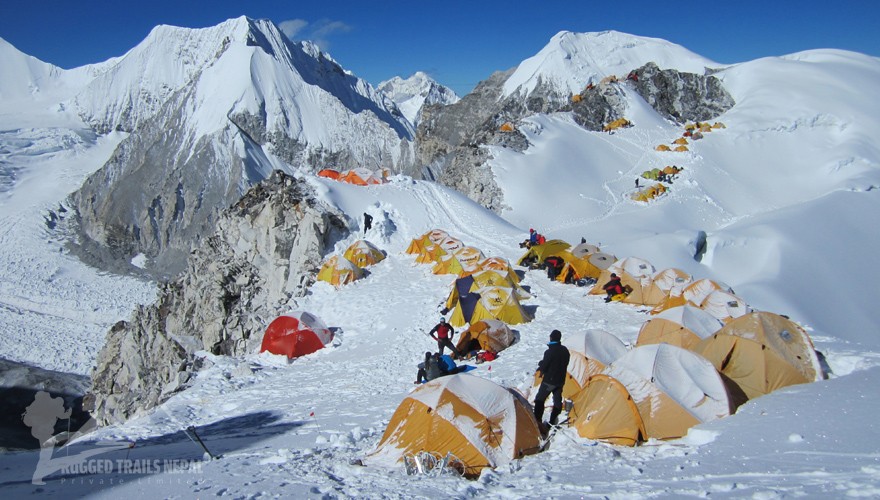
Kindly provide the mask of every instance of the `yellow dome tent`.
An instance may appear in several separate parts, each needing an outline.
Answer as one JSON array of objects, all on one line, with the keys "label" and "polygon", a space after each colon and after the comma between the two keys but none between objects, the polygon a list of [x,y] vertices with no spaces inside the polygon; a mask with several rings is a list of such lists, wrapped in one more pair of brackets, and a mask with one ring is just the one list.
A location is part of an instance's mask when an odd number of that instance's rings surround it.
[{"label": "yellow dome tent", "polygon": [[427,382],[405,397],[394,413],[376,449],[365,458],[367,465],[377,464],[392,467],[408,456],[426,451],[441,459],[449,454],[462,463],[464,477],[477,478],[483,469],[499,467],[540,450],[542,437],[529,404],[519,393],[482,378],[464,374],[443,377]]},{"label": "yellow dome tent", "polygon": [[502,351],[514,343],[515,339],[515,335],[503,321],[491,319],[484,319],[474,323],[460,335],[456,346],[459,351],[465,353],[470,352],[472,346],[472,342],[477,343],[480,349],[497,353]]},{"label": "yellow dome tent", "polygon": [[624,118],[619,118],[605,125],[603,129],[606,132],[612,131],[624,127],[629,127],[633,125],[628,119]]},{"label": "yellow dome tent", "polygon": [[644,323],[641,328],[636,342],[636,346],[665,343],[691,350],[702,340],[709,337],[721,329],[724,323],[703,310],[691,305],[686,305],[668,309],[658,314]]},{"label": "yellow dome tent", "polygon": [[354,281],[363,277],[363,270],[347,259],[339,256],[331,256],[323,265],[317,275],[317,280],[329,283],[337,287],[337,288]]},{"label": "yellow dome tent", "polygon": [[636,347],[614,362],[602,373],[618,380],[627,390],[632,397],[644,425],[647,439],[674,439],[682,437],[695,425],[715,420],[729,415],[733,408],[728,390],[712,363],[692,352],[669,344],[654,344]]},{"label": "yellow dome tent", "polygon": [[779,315],[767,312],[754,312],[731,321],[712,336],[701,341],[693,350],[714,365],[723,375],[727,377],[750,399],[769,393],[786,386],[821,380],[824,376],[819,360],[809,336],[799,325]]},{"label": "yellow dome tent", "polygon": [[368,241],[364,240],[358,240],[350,245],[346,250],[342,256],[352,262],[357,266],[363,269],[379,262],[385,259],[384,253],[374,245]]},{"label": "yellow dome tent", "polygon": [[608,375],[598,374],[589,379],[584,389],[575,396],[569,415],[570,426],[575,428],[581,437],[601,441],[620,446],[635,446],[646,439],[646,431],[638,409],[629,393],[622,383]]}]

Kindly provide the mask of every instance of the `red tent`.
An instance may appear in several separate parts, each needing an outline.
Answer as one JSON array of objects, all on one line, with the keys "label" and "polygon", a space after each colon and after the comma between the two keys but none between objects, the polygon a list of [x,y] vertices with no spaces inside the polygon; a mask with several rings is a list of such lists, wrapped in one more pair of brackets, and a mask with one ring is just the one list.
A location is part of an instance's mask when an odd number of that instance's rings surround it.
[{"label": "red tent", "polygon": [[282,354],[290,358],[297,357],[312,353],[322,348],[333,339],[333,334],[319,319],[307,312],[294,312],[287,315],[280,316],[271,322],[267,328],[262,341],[260,352],[268,351],[274,354]]}]

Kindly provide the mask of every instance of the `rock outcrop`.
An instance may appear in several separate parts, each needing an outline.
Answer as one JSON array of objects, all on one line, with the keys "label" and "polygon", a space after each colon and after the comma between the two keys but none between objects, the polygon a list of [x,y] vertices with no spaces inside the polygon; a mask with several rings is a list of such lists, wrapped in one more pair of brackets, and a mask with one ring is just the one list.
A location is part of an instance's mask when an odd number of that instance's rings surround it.
[{"label": "rock outcrop", "polygon": [[222,214],[212,235],[204,239],[188,260],[186,270],[173,281],[162,285],[158,299],[154,304],[138,307],[128,321],[121,321],[111,328],[92,375],[91,399],[94,403],[93,415],[101,422],[122,421],[145,409],[156,406],[187,384],[200,366],[194,353],[202,350],[221,355],[238,355],[258,349],[266,324],[279,313],[290,297],[303,295],[313,279],[326,249],[349,232],[344,216],[316,199],[307,183],[276,171],[266,180],[249,190],[241,200]]},{"label": "rock outcrop", "polygon": [[717,117],[734,106],[735,102],[731,95],[724,89],[719,79],[713,76],[679,72],[673,69],[661,70],[655,63],[648,63],[630,73],[634,77],[627,81],[660,115],[682,124],[687,121],[706,121]]}]

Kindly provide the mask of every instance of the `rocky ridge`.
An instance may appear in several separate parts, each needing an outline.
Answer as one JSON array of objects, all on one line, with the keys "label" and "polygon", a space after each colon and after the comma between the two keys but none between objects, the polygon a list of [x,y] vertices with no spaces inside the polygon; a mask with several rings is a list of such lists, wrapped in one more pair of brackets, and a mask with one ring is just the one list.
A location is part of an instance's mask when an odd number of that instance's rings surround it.
[{"label": "rocky ridge", "polygon": [[266,324],[280,312],[291,297],[303,295],[312,282],[326,249],[348,233],[345,216],[315,198],[311,187],[304,181],[276,171],[268,179],[249,190],[241,200],[222,214],[212,235],[204,239],[188,260],[186,270],[173,281],[160,285],[159,297],[154,304],[138,306],[128,321],[121,321],[111,328],[92,375],[91,408],[96,418],[103,423],[122,421],[155,406],[186,386],[202,364],[196,352],[205,351],[220,355],[237,355],[258,350]]}]

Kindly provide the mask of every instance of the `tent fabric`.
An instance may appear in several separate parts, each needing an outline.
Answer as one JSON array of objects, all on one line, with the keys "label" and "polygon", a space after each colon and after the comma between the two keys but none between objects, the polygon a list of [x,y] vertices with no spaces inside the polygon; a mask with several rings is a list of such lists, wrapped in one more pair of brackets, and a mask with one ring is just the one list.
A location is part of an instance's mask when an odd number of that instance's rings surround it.
[{"label": "tent fabric", "polygon": [[632,126],[632,123],[628,119],[624,118],[619,118],[605,125],[603,128],[604,131],[607,132],[615,130],[619,128]]},{"label": "tent fabric", "polygon": [[339,180],[341,173],[336,170],[327,168],[320,170],[317,174],[318,176],[335,180]]},{"label": "tent fabric", "polygon": [[685,287],[693,282],[692,276],[682,270],[675,268],[668,268],[661,271],[657,272],[653,278],[653,284],[667,295],[680,295],[683,291]]},{"label": "tent fabric", "polygon": [[633,290],[642,288],[650,285],[653,276],[656,272],[654,266],[647,261],[636,257],[628,257],[615,262],[602,272],[598,278],[596,284],[589,293],[593,295],[600,295],[606,293],[601,287],[608,282],[612,273],[616,274],[620,277],[622,285],[631,287]]},{"label": "tent fabric", "polygon": [[474,247],[464,246],[448,255],[440,257],[432,270],[433,274],[454,274],[463,275],[476,270],[480,262],[485,258],[481,251]]},{"label": "tent fabric", "polygon": [[416,389],[402,401],[393,415],[376,449],[367,456],[367,461],[391,464],[402,461],[406,456],[425,451],[444,458],[449,452],[464,464],[466,478],[477,478],[484,468],[495,468],[540,451],[541,435],[530,405],[519,393],[482,378],[464,374],[457,374],[432,380]]},{"label": "tent fabric", "polygon": [[459,296],[455,309],[449,321],[453,326],[460,327],[467,323],[473,323],[485,319],[497,319],[511,325],[529,322],[534,318],[521,306],[514,290],[510,288],[490,286]]},{"label": "tent fabric", "polygon": [[453,312],[448,321],[453,327],[461,327],[470,322],[476,309],[480,302],[481,297],[479,293],[475,292],[460,294],[455,304]]},{"label": "tent fabric", "polygon": [[680,137],[672,142],[675,144],[678,145],[686,145],[688,144],[688,140],[684,137]]},{"label": "tent fabric", "polygon": [[671,149],[668,145],[664,144],[661,144],[657,146],[655,148],[656,151],[671,151]]},{"label": "tent fabric", "polygon": [[688,285],[682,290],[680,295],[676,295],[672,292],[669,297],[651,311],[651,314],[657,314],[663,310],[688,304],[699,306],[703,301],[712,291],[719,290],[725,291],[732,294],[733,290],[726,284],[716,281],[708,279],[700,279]]},{"label": "tent fabric", "polygon": [[420,254],[427,246],[438,243],[449,236],[445,230],[435,229],[425,233],[422,235],[412,240],[406,251],[407,254]]},{"label": "tent fabric", "polygon": [[341,174],[338,180],[348,183],[363,186],[381,184],[385,182],[385,180],[381,175],[376,173],[369,169],[358,167],[360,168],[351,169],[346,171]]},{"label": "tent fabric", "polygon": [[636,342],[636,346],[665,343],[691,350],[702,340],[708,338],[722,328],[723,323],[719,320],[705,311],[691,305],[687,305],[667,309],[645,322],[641,328]]},{"label": "tent fabric", "polygon": [[633,291],[622,302],[634,304],[656,306],[662,303],[675,290],[682,291],[684,287],[692,281],[690,275],[678,269],[673,268],[669,268],[658,272],[651,278],[650,283],[646,280],[640,280],[640,287],[633,287]]},{"label": "tent fabric", "polygon": [[437,244],[450,255],[461,249],[465,247],[464,243],[460,240],[456,238],[450,237],[446,237]]},{"label": "tent fabric", "polygon": [[570,250],[570,252],[574,257],[581,258],[586,258],[591,254],[598,253],[601,251],[598,246],[587,243],[580,243]]},{"label": "tent fabric", "polygon": [[515,339],[515,335],[503,321],[491,319],[485,319],[476,322],[460,335],[456,348],[461,352],[468,352],[472,341],[478,343],[480,349],[497,353],[502,351],[514,343]]},{"label": "tent fabric", "polygon": [[574,399],[569,415],[570,426],[575,428],[581,437],[623,446],[634,446],[646,439],[646,431],[638,409],[630,395],[622,383],[610,376],[599,374],[589,379],[584,389],[578,393]]},{"label": "tent fabric", "polygon": [[503,272],[511,283],[518,284],[520,280],[519,276],[516,273],[508,260],[500,257],[488,257],[479,263],[476,269],[472,271],[466,271],[465,274],[472,274],[476,272],[487,270],[494,270]]},{"label": "tent fabric", "polygon": [[274,354],[285,355],[289,358],[293,358],[313,353],[332,341],[333,335],[320,319],[307,312],[301,311],[296,311],[288,314],[279,316],[269,324],[265,331],[261,345],[260,352],[269,352]]},{"label": "tent fabric", "polygon": [[604,270],[618,260],[612,255],[598,252],[589,254],[581,258],[569,253],[570,258],[562,257],[566,262],[562,270],[557,278],[558,281],[566,283],[586,278],[598,279]]},{"label": "tent fabric", "polygon": [[440,259],[449,254],[438,244],[429,243],[419,254],[416,258],[416,263],[422,264],[437,263]]},{"label": "tent fabric", "polygon": [[559,256],[561,252],[569,250],[571,248],[570,244],[562,240],[555,239],[546,241],[544,244],[539,245],[535,245],[528,249],[520,258],[517,262],[517,265],[523,265],[523,262],[529,260],[534,259],[541,264],[547,258],[551,256]]},{"label": "tent fabric", "polygon": [[751,312],[751,308],[742,299],[731,293],[720,290],[715,290],[708,294],[699,305],[700,308],[706,311],[723,322],[728,322],[734,319],[745,315]]},{"label": "tent fabric", "polygon": [[697,354],[669,344],[655,344],[636,347],[614,362],[603,373],[616,379],[624,385],[635,403],[645,426],[646,438],[673,439],[683,437],[693,425],[715,420],[729,415],[733,408],[728,390],[714,365]]},{"label": "tent fabric", "polygon": [[679,145],[673,149],[673,151],[678,152],[685,152],[689,151],[689,148],[687,146],[683,145]]},{"label": "tent fabric", "polygon": [[515,126],[510,122],[506,122],[500,126],[499,130],[503,132],[511,132],[515,131]]},{"label": "tent fabric", "polygon": [[750,399],[769,393],[786,386],[811,382],[822,379],[824,375],[815,350],[809,337],[799,325],[779,315],[767,312],[754,312],[731,321],[713,335],[699,343],[693,350],[715,365],[716,369],[727,377]]},{"label": "tent fabric", "polygon": [[354,281],[363,277],[363,270],[344,257],[338,256],[332,256],[324,263],[317,276],[317,280],[327,282],[337,287],[337,288]]},{"label": "tent fabric", "polygon": [[501,287],[513,289],[517,299],[522,300],[532,297],[525,290],[520,287],[518,283],[512,283],[507,275],[497,270],[491,270],[480,271],[456,280],[444,306],[448,309],[452,309],[460,296],[471,292],[475,292],[482,288],[489,287]]},{"label": "tent fabric", "polygon": [[[584,332],[575,332],[567,335],[563,340],[563,344],[568,348],[570,356],[563,393],[564,399],[574,399],[578,393],[582,391],[591,377],[603,372],[607,367],[627,352],[626,346],[614,335],[599,329],[592,329]],[[536,374],[533,383],[533,391],[537,390],[541,377]]]},{"label": "tent fabric", "polygon": [[368,240],[357,240],[348,247],[343,254],[344,257],[355,264],[359,268],[365,268],[380,262],[385,259],[385,254]]}]

